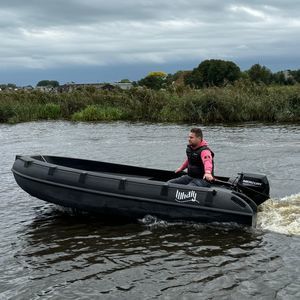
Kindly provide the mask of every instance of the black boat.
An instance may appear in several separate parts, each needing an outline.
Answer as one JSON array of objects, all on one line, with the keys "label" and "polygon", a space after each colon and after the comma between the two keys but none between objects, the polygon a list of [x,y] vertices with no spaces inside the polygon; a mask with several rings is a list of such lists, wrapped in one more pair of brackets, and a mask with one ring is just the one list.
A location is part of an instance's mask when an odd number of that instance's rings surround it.
[{"label": "black boat", "polygon": [[154,169],[65,157],[36,155],[37,156],[21,156],[17,155],[12,170],[16,181],[21,188],[34,197],[62,206],[84,211],[110,216],[122,217],[136,220],[148,215],[152,215],[164,220],[173,221],[220,222],[235,222],[241,224],[256,226],[257,206],[269,198],[269,184],[266,176],[246,173],[239,174],[234,179],[217,176],[211,187],[198,187],[168,183],[167,181],[183,174],[176,174],[172,171]]}]

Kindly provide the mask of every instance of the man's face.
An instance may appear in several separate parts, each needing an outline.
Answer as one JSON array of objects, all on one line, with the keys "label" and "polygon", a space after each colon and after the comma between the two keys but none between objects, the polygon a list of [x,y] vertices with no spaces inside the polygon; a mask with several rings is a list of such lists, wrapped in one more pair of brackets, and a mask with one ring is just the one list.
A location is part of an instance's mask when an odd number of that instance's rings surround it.
[{"label": "man's face", "polygon": [[188,141],[190,146],[197,146],[201,140],[202,139],[198,137],[195,135],[196,134],[191,132],[189,133],[189,137]]}]

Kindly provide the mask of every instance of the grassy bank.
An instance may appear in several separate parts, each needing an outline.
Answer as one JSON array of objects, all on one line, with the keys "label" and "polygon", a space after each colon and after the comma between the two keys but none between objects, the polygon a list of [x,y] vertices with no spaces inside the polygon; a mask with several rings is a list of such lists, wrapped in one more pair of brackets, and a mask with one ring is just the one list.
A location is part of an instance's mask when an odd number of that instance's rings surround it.
[{"label": "grassy bank", "polygon": [[157,91],[146,89],[136,88],[126,91],[99,91],[83,90],[70,93],[50,94],[36,91],[30,92],[21,91],[11,92],[0,92],[0,123],[14,123],[38,120],[54,120],[61,119],[77,121],[102,121],[125,120],[132,121],[210,123],[221,122],[225,123],[258,121],[265,122],[300,122],[300,85],[288,86],[262,86],[238,81],[235,85],[222,88],[210,88],[198,90],[194,90],[183,87],[171,90]]}]

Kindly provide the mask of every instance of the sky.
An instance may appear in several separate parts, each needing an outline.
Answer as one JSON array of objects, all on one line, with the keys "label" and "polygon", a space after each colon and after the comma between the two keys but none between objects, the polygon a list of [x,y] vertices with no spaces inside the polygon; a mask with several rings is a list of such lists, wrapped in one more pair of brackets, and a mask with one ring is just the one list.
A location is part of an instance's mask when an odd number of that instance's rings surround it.
[{"label": "sky", "polygon": [[14,83],[20,86],[31,85],[35,86],[40,80],[57,80],[61,84],[72,82],[80,83],[115,82],[123,79],[138,80],[144,77],[151,71],[163,71],[167,73],[174,73],[180,70],[191,70],[207,59],[221,59],[235,62],[242,70],[246,70],[256,63],[266,66],[274,72],[289,69],[295,70],[300,69],[300,1],[294,0],[250,1],[216,0],[106,0],[0,0],[0,83]]}]

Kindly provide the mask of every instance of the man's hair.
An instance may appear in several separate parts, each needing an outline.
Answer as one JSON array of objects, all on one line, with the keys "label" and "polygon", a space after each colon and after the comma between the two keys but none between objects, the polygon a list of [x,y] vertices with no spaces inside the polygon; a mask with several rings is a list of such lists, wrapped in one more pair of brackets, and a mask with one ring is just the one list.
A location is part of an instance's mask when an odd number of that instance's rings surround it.
[{"label": "man's hair", "polygon": [[193,128],[189,131],[192,133],[193,133],[199,138],[203,139],[203,134],[201,129],[199,128]]}]

